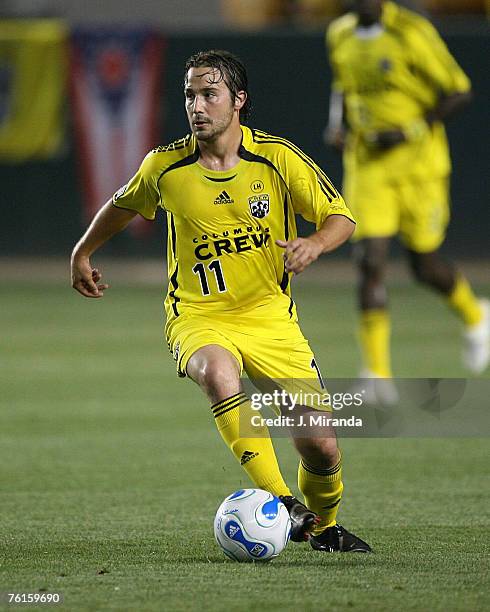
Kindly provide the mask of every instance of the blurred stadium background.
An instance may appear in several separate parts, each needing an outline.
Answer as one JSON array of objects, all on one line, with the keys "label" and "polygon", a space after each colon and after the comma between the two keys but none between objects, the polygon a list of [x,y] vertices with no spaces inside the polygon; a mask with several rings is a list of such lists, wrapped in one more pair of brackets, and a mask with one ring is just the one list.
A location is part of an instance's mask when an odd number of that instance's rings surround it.
[{"label": "blurred stadium background", "polygon": [[[321,144],[326,121],[330,78],[323,42],[324,26],[348,6],[338,0],[6,0],[0,3],[0,177],[2,208],[0,231],[0,346],[0,453],[1,475],[0,590],[64,592],[67,609],[113,610],[275,610],[280,609],[479,610],[490,606],[485,580],[488,498],[483,480],[486,440],[345,440],[346,488],[341,520],[371,542],[379,554],[370,559],[316,558],[310,550],[291,547],[269,568],[231,566],[214,547],[211,529],[213,513],[222,497],[246,482],[213,428],[204,400],[191,383],[178,380],[161,334],[166,234],[164,214],[155,224],[138,223],[108,244],[95,259],[113,287],[103,300],[85,301],[69,288],[68,254],[95,210],[134,173],[144,151],[187,134],[182,92],[183,63],[190,54],[202,48],[226,48],[240,55],[248,67],[254,109],[250,125],[290,138],[320,163],[337,185],[341,180],[340,159]],[[474,84],[475,100],[448,125],[453,161],[453,216],[445,251],[459,261],[482,294],[490,294],[488,106],[488,53],[490,34],[485,0],[406,0],[406,4],[431,17]],[[355,338],[354,277],[348,245],[298,278],[296,294],[305,335],[311,338],[324,372],[333,377],[355,376],[359,368]],[[461,377],[459,328],[445,308],[431,294],[409,284],[403,265],[394,262],[391,277],[395,368],[400,376]],[[295,481],[296,459],[284,439],[278,449],[288,480]]]},{"label": "blurred stadium background", "polygon": [[[242,57],[249,69],[254,109],[250,125],[290,138],[321,164],[338,186],[341,181],[340,158],[324,147],[321,136],[327,116],[330,75],[323,42],[324,25],[349,4],[336,0],[232,0],[130,1],[11,0],[1,3],[0,20],[0,178],[4,203],[1,231],[0,256],[66,255],[92,215],[134,172],[144,152],[156,145],[168,143],[188,132],[181,89],[184,59],[201,48],[227,48]],[[489,89],[487,53],[490,34],[483,0],[416,0],[407,3],[433,17],[453,53],[472,79],[476,100],[448,125],[455,171],[453,177],[453,219],[446,247],[457,258],[482,258],[487,253],[490,231],[487,129]],[[140,227],[117,238],[104,250],[104,254],[162,257],[162,223]],[[347,246],[339,254],[346,257]]]}]

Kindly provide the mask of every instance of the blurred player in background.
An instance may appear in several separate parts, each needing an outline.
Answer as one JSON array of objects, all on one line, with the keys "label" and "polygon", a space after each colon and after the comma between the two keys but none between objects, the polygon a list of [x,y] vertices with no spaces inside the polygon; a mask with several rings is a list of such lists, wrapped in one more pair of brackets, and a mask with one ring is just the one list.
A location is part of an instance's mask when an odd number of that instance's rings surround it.
[{"label": "blurred player in background", "polygon": [[[389,1],[377,0],[354,0],[353,11],[333,21],[328,28],[326,39],[333,75],[329,120],[325,135],[327,143],[344,150],[344,195],[356,218],[355,251],[359,272],[360,341],[363,363],[362,378],[388,378],[392,376],[390,356],[390,326],[384,277],[390,239],[398,234],[407,250],[412,271],[416,280],[439,292],[465,326],[463,362],[472,373],[481,373],[489,362],[490,310],[488,301],[476,299],[466,279],[438,254],[438,250],[444,240],[449,217],[449,194],[450,158],[443,121],[470,101],[470,81],[451,55],[436,31],[426,19]],[[380,400],[390,403],[396,400],[396,392],[390,380],[384,380],[370,389],[380,389]]]},{"label": "blurred player in background", "polygon": [[[237,57],[220,50],[193,55],[187,62],[184,89],[186,110],[192,134],[169,145],[150,151],[135,176],[100,210],[72,254],[72,284],[84,297],[100,298],[108,285],[100,284],[101,274],[91,267],[90,256],[109,238],[126,227],[136,213],[153,220],[158,206],[167,211],[169,288],[165,303],[167,318],[166,335],[180,375],[192,378],[208,397],[219,433],[256,486],[279,496],[289,510],[293,525],[291,538],[297,542],[309,538],[313,549],[329,552],[369,552],[371,547],[336,523],[336,516],[342,494],[341,461],[333,429],[325,426],[321,437],[292,438],[301,457],[297,480],[308,508],[293,496],[281,475],[268,429],[263,426],[244,436],[243,423],[250,422],[255,414],[239,380],[243,370],[254,380],[311,379],[318,393],[322,384],[314,356],[298,325],[295,306],[290,296],[291,273],[300,273],[321,254],[332,251],[350,237],[355,226],[343,199],[319,167],[290,141],[240,125],[250,109],[246,70]],[[295,212],[316,223],[317,231],[307,238],[297,238]]]}]

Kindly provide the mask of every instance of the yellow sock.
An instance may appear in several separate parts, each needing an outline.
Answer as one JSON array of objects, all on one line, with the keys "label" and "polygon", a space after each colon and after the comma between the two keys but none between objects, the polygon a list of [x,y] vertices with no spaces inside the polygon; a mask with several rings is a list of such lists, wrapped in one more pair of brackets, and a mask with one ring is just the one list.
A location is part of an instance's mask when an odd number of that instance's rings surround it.
[{"label": "yellow sock", "polygon": [[264,426],[253,428],[254,437],[240,437],[240,421],[247,424],[250,431],[250,418],[257,413],[251,409],[250,401],[244,393],[239,393],[211,406],[218,430],[223,439],[242,466],[256,487],[270,492],[274,495],[292,495],[281,474],[270,436],[268,428]]},{"label": "yellow sock", "polygon": [[459,275],[456,279],[455,285],[451,293],[447,299],[449,305],[463,321],[466,325],[470,326],[478,324],[482,319],[483,313],[482,309],[467,280]]},{"label": "yellow sock", "polygon": [[313,535],[317,535],[323,531],[326,527],[330,527],[336,523],[336,517],[343,490],[343,484],[341,478],[341,457],[339,451],[339,459],[336,465],[327,469],[318,469],[310,466],[303,460],[300,461],[298,472],[298,486],[304,497],[306,506],[320,516],[321,521],[313,530]]},{"label": "yellow sock", "polygon": [[388,312],[384,309],[373,309],[361,311],[360,328],[360,340],[362,356],[365,367],[378,376],[383,377],[392,377],[390,358],[390,320]]}]

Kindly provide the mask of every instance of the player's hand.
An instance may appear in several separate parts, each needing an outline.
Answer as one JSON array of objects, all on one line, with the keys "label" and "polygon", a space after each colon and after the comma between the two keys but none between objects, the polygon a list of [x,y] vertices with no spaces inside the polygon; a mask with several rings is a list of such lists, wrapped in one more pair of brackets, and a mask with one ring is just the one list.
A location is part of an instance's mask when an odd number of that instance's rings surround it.
[{"label": "player's hand", "polygon": [[341,128],[332,128],[327,125],[323,132],[323,138],[324,144],[328,147],[332,147],[338,151],[342,152],[344,148],[345,144],[345,130]]},{"label": "player's hand", "polygon": [[305,238],[297,238],[291,241],[277,240],[275,241],[278,246],[285,249],[283,256],[285,263],[285,270],[289,273],[299,274],[310,264],[318,258],[323,251],[322,246],[313,236]]},{"label": "player's hand", "polygon": [[406,141],[406,137],[403,131],[399,129],[394,129],[392,130],[387,130],[376,132],[370,135],[369,140],[371,144],[380,149],[384,150],[388,150]]},{"label": "player's hand", "polygon": [[102,276],[99,270],[91,267],[89,258],[73,255],[71,262],[71,271],[72,287],[85,297],[94,298],[101,298],[104,294],[104,290],[108,288],[109,284],[100,283]]}]

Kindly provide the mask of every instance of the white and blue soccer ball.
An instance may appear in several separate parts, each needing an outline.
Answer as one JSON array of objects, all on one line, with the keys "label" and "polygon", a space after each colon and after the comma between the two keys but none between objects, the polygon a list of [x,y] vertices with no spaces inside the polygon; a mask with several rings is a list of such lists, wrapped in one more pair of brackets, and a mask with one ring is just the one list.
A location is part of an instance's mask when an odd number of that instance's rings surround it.
[{"label": "white and blue soccer ball", "polygon": [[264,490],[258,489],[241,489],[226,497],[218,509],[214,521],[214,533],[216,541],[226,555],[237,562],[268,561],[277,556],[283,551],[289,540],[291,528],[291,523],[288,511],[279,498]]}]

